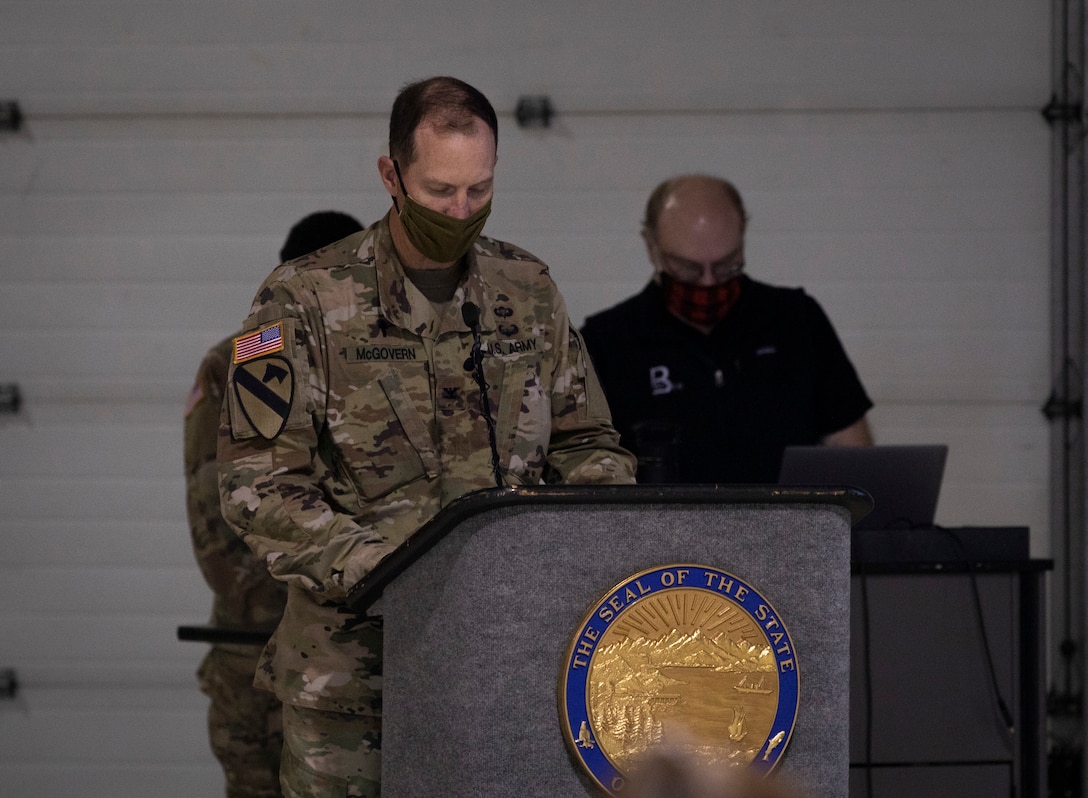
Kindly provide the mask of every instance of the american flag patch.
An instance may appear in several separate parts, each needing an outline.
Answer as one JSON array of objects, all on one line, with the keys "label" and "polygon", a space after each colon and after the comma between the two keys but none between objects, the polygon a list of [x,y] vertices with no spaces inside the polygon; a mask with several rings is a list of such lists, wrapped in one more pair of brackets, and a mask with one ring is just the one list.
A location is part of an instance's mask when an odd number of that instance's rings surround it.
[{"label": "american flag patch", "polygon": [[274,325],[234,339],[233,363],[237,364],[267,354],[280,351],[284,348],[283,331],[283,322]]}]

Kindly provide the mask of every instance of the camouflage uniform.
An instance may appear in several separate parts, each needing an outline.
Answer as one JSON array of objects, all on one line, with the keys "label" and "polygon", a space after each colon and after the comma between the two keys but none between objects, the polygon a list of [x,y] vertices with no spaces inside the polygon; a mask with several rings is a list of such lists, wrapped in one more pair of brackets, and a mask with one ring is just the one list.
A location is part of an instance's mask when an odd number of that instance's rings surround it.
[{"label": "camouflage uniform", "polygon": [[[257,680],[295,708],[378,718],[381,711],[381,621],[351,612],[344,603],[349,588],[446,504],[469,491],[494,486],[487,427],[480,411],[480,392],[466,364],[474,340],[460,312],[466,301],[479,306],[486,374],[503,479],[508,484],[633,482],[634,458],[619,446],[605,400],[546,266],[528,253],[502,242],[480,237],[468,255],[468,269],[449,304],[436,309],[404,275],[385,218],[367,230],[276,269],[259,290],[234,360],[219,449],[220,481],[224,514],[245,540],[289,586],[286,614],[264,653]],[[361,748],[377,748],[379,725],[374,724]]]},{"label": "camouflage uniform", "polygon": [[[271,577],[264,565],[236,535],[221,515],[215,458],[220,414],[231,353],[231,338],[211,348],[200,365],[186,411],[184,453],[188,515],[195,557],[214,595],[211,624],[222,627],[273,627],[282,615],[287,595],[283,585]],[[198,670],[201,689],[211,700],[208,723],[211,748],[225,770],[228,797],[280,796],[278,773],[282,742],[280,704],[274,697],[252,685],[261,647],[252,645],[214,644]]]}]

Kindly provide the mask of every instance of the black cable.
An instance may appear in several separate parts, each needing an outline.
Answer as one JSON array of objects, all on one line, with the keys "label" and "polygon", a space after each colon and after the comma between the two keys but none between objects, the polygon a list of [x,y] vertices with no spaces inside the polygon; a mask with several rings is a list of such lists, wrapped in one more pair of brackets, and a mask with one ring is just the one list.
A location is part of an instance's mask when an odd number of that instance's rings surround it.
[{"label": "black cable", "polygon": [[1015,721],[1011,712],[1001,693],[996,674],[992,652],[989,642],[983,613],[980,593],[977,580],[977,573],[962,541],[953,531],[943,527],[936,526],[933,528],[944,533],[950,538],[967,570],[971,587],[978,626],[982,640],[984,658],[987,668],[993,695],[998,711],[1010,734],[1015,736],[1016,730]]},{"label": "black cable", "polygon": [[[983,654],[997,711],[1011,736],[1016,733],[1015,722],[999,686],[982,608],[982,603],[977,578],[977,573],[962,541],[953,531],[943,527],[933,526],[935,530],[942,532],[950,538],[968,574],[977,623],[982,641]],[[864,720],[865,736],[865,793],[868,798],[873,797],[872,752],[874,712],[873,705],[871,630],[870,607],[866,576],[863,570],[859,570],[859,575],[864,678],[864,689],[866,708]]]},{"label": "black cable", "polygon": [[488,391],[490,386],[487,384],[483,369],[482,345],[479,321],[480,308],[472,302],[465,302],[462,306],[462,318],[473,334],[473,343],[470,357],[465,364],[465,369],[471,371],[480,390],[480,399],[481,411],[487,426],[492,468],[496,486],[500,488],[504,487],[501,471],[497,446],[495,425],[491,413]]}]

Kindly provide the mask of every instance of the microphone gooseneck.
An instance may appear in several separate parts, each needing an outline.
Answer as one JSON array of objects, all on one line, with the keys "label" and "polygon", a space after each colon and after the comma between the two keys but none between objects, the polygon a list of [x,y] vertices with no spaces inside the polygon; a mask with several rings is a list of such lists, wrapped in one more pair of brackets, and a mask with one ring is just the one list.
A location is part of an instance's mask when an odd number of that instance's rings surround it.
[{"label": "microphone gooseneck", "polygon": [[473,343],[470,357],[465,364],[466,371],[471,371],[480,390],[480,401],[481,411],[487,426],[493,474],[497,488],[503,488],[504,484],[501,474],[497,447],[495,425],[491,413],[488,389],[483,369],[482,343],[479,320],[480,308],[472,302],[465,302],[461,307],[463,320],[473,334]]}]

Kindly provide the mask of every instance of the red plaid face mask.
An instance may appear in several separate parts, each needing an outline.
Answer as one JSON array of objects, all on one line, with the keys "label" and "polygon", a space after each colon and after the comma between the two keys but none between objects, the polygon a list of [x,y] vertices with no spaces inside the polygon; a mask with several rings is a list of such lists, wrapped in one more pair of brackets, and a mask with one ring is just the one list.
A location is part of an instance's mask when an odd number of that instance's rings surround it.
[{"label": "red plaid face mask", "polygon": [[724,318],[740,296],[742,281],[737,277],[722,283],[706,286],[678,281],[666,272],[660,272],[660,283],[665,295],[666,307],[671,313],[700,327],[712,327]]}]

